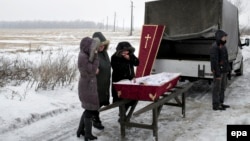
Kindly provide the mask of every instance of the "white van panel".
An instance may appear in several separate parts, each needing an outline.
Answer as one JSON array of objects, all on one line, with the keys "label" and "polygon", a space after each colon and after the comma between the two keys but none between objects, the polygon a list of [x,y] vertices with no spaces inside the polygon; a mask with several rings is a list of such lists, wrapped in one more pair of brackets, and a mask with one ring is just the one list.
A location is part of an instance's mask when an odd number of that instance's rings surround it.
[{"label": "white van panel", "polygon": [[[175,73],[181,73],[181,76],[193,77],[200,78],[213,78],[213,76],[211,70],[210,61],[200,61],[194,60],[196,61],[188,60],[179,60],[161,59],[156,59],[153,66],[152,71],[152,73],[168,72]],[[200,71],[203,71],[204,73],[204,77],[198,75],[199,67],[200,65]]]}]

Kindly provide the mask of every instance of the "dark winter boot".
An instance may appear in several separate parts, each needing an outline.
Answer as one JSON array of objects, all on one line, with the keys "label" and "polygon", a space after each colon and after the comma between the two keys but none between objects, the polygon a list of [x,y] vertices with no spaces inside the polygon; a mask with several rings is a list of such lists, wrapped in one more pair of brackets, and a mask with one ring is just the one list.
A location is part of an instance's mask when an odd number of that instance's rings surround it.
[{"label": "dark winter boot", "polygon": [[213,107],[213,109],[214,111],[219,110],[226,110],[226,108],[225,108],[220,105],[220,106]]},{"label": "dark winter boot", "polygon": [[230,106],[228,105],[222,104],[220,105],[224,108],[230,108]]},{"label": "dark winter boot", "polygon": [[84,111],[81,117],[78,129],[76,134],[77,134],[78,139],[82,134],[83,137],[85,133],[84,130]]},{"label": "dark winter boot", "polygon": [[92,119],[90,118],[84,118],[85,129],[84,127],[85,131],[85,141],[93,140],[97,139],[97,137],[92,135]]},{"label": "dark winter boot", "polygon": [[99,113],[98,113],[93,117],[92,121],[93,119],[93,126],[98,129],[101,130],[105,129],[104,128],[104,127],[101,122],[99,115]]}]

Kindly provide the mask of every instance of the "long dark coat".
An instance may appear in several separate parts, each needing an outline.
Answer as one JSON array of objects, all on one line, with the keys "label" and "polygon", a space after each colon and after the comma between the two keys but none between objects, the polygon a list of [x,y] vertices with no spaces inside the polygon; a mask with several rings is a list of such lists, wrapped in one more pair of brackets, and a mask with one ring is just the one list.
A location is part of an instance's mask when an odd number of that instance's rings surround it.
[{"label": "long dark coat", "polygon": [[100,52],[98,52],[99,66],[99,74],[97,76],[97,82],[99,98],[100,106],[107,105],[109,105],[110,92],[110,88],[111,70],[111,65],[109,57],[107,52],[107,48],[105,48],[104,51]]},{"label": "long dark coat", "polygon": [[97,76],[97,82],[99,98],[100,106],[107,105],[109,105],[110,91],[111,67],[110,60],[108,55],[107,50],[109,46],[109,42],[102,33],[103,32],[95,32],[92,37],[94,38],[98,38],[101,42],[101,46],[104,46],[104,50],[100,52],[98,52],[99,64],[99,73]]},{"label": "long dark coat", "polygon": [[[117,82],[121,80],[126,79],[132,80],[135,76],[134,67],[139,65],[139,60],[134,54],[135,49],[127,42],[120,42],[117,47],[116,50],[116,51],[111,57],[111,65],[113,70],[112,75],[112,83],[115,82]],[[117,93],[113,86],[112,85],[112,90],[113,102],[120,100],[117,95]],[[123,51],[125,50],[129,51],[130,60],[128,60],[121,56],[122,51]]]},{"label": "long dark coat", "polygon": [[82,39],[80,46],[80,50],[78,60],[78,68],[80,72],[80,76],[78,88],[79,99],[80,99],[82,107],[87,110],[97,110],[100,108],[98,95],[97,88],[96,70],[98,69],[99,63],[98,57],[96,53],[95,52],[97,47],[99,47],[100,41],[92,39],[88,37]]}]

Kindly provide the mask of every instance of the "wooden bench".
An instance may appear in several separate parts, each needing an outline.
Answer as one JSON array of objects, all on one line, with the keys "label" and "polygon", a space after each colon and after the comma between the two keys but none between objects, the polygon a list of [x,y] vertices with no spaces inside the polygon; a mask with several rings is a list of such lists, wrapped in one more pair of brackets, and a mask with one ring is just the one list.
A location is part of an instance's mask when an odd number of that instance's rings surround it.
[{"label": "wooden bench", "polygon": [[[158,141],[158,118],[162,109],[163,105],[174,106],[182,108],[182,114],[185,119],[185,101],[186,97],[185,93],[191,88],[193,84],[192,83],[188,83],[181,86],[177,86],[172,89],[166,93],[165,93],[156,101],[152,101],[151,103],[135,112],[134,111],[137,105],[138,101],[136,101],[127,112],[125,108],[125,104],[129,103],[131,100],[125,99],[112,104],[102,108],[98,111],[103,111],[117,107],[119,107],[119,108],[120,120],[119,118],[121,137],[123,138],[126,136],[125,131],[126,127],[134,127],[139,128],[152,130],[155,141]],[[147,124],[131,122],[130,120],[132,116],[132,115],[137,116],[151,110],[152,110],[152,122],[151,124]],[[176,103],[172,102],[168,102],[172,99],[174,99]],[[182,98],[180,100],[179,96],[180,97]]]}]

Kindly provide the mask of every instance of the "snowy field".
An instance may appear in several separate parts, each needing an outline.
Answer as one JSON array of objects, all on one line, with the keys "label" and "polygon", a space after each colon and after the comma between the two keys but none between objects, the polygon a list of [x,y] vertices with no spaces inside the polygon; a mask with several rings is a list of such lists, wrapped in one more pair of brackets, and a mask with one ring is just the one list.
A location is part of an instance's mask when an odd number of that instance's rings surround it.
[{"label": "snowy field", "polygon": [[[76,132],[80,117],[83,111],[78,98],[77,89],[77,78],[73,84],[67,87],[56,87],[55,90],[41,90],[37,91],[33,88],[29,88],[25,82],[20,85],[12,85],[11,83],[4,87],[0,87],[0,141],[80,141],[85,139],[82,137],[77,139]],[[164,106],[159,117],[158,127],[159,141],[226,141],[227,125],[232,124],[239,124],[250,125],[250,68],[250,48],[243,48],[244,64],[244,75],[237,77],[233,76],[232,80],[229,82],[226,94],[225,103],[232,107],[224,111],[213,111],[211,105],[212,98],[211,93],[212,86],[205,81],[197,81],[187,93],[186,106],[186,118],[182,118],[181,109],[174,107]],[[12,60],[16,58],[39,63],[45,54],[53,54],[53,57],[57,57],[61,53],[67,53],[72,56],[73,62],[77,60],[80,40],[86,36],[91,36],[94,31],[90,30],[73,29],[67,30],[60,30],[0,30],[0,57],[8,58]],[[93,129],[93,134],[98,136],[98,141],[120,141],[120,127],[118,121],[118,107],[107,111],[101,112],[101,119],[105,127],[103,131]],[[140,35],[140,32],[136,32],[133,36],[128,36],[128,32],[102,32],[111,42],[108,52],[111,56],[115,50],[117,43],[121,41],[129,41],[138,51]],[[153,141],[153,135],[151,130],[132,128],[127,128],[125,141]],[[151,110],[136,117],[132,117],[132,121],[144,123],[151,123]],[[140,101],[136,109],[138,109],[149,103]]]}]

